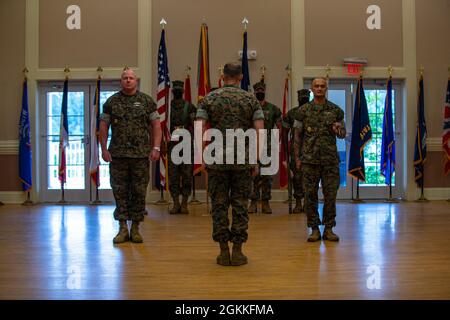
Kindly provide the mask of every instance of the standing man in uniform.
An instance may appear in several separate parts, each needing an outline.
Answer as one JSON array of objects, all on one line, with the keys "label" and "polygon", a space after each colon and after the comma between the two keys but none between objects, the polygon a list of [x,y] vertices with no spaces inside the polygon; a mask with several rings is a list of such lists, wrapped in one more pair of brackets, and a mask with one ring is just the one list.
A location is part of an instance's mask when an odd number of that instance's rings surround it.
[{"label": "standing man in uniform", "polygon": [[[309,101],[310,97],[310,90],[306,89],[302,89],[297,91],[298,97],[298,106],[291,109],[287,113],[283,118],[283,128],[282,133],[284,138],[283,141],[288,141],[288,135],[290,135],[292,142],[294,137],[293,128],[295,118],[298,114],[301,107]],[[292,146],[290,149],[290,159],[289,163],[290,169],[293,173],[293,177],[292,181],[294,192],[294,196],[296,203],[293,213],[297,214],[303,212],[304,208],[302,204],[302,200],[304,199],[303,178],[302,170],[297,170],[296,168],[294,154],[294,149]]]},{"label": "standing man in uniform", "polygon": [[[220,243],[220,253],[217,259],[217,263],[224,266],[232,265],[236,266],[246,264],[248,260],[242,252],[242,244],[248,239],[248,217],[247,206],[252,176],[257,174],[259,169],[257,165],[249,164],[249,146],[247,140],[245,154],[245,164],[236,164],[237,153],[236,142],[234,140],[234,164],[225,164],[226,153],[223,154],[223,164],[206,164],[209,177],[208,187],[212,202],[213,233],[212,234],[213,240]],[[239,88],[239,84],[242,79],[242,68],[239,64],[229,63],[224,66],[224,86],[209,93],[199,104],[197,112],[197,119],[202,120],[203,128],[205,128],[206,120],[210,122],[211,128],[220,130],[224,138],[224,151],[226,142],[226,129],[241,129],[245,131],[252,128],[259,130],[263,128],[264,115],[258,102],[253,95]],[[232,218],[231,229],[228,217],[228,207],[232,205]],[[228,242],[233,242],[232,254],[230,258]],[[255,145],[258,146],[258,140]]]},{"label": "standing man in uniform", "polygon": [[[282,114],[279,108],[265,100],[266,86],[264,82],[260,81],[253,86],[256,98],[259,102],[264,113],[264,127],[267,131],[267,146],[268,154],[270,157],[271,143],[271,130],[281,125],[282,119]],[[251,196],[251,202],[247,212],[252,213],[257,213],[257,203],[260,198],[262,202],[261,212],[268,214],[272,214],[272,210],[269,204],[269,200],[271,199],[271,192],[273,176],[269,175],[263,175],[265,176],[259,175],[253,178],[253,186]]]},{"label": "standing man in uniform", "polygon": [[[121,76],[121,84],[122,90],[111,96],[104,104],[100,124],[100,140],[103,160],[110,163],[110,178],[116,205],[114,213],[114,219],[119,221],[119,232],[113,240],[115,244],[125,242],[131,239],[132,242],[139,243],[144,242],[139,232],[139,223],[144,220],[146,192],[149,180],[149,160],[154,161],[159,160],[160,146],[162,134],[156,104],[150,96],[137,90],[137,77],[131,69],[125,69]],[[107,147],[108,131],[110,126],[112,130],[112,137],[108,150]],[[128,232],[127,219],[132,221],[130,233]],[[153,150],[150,144],[150,133],[153,138]]]},{"label": "standing man in uniform", "polygon": [[[339,175],[339,159],[336,142],[336,138],[344,139],[346,135],[343,110],[339,107],[326,99],[327,83],[326,78],[315,78],[312,83],[312,89],[314,96],[314,100],[304,105],[300,110],[294,122],[295,134],[294,142],[296,166],[298,170],[302,170],[303,174],[305,193],[305,209],[307,216],[307,225],[313,230],[308,238],[308,242],[314,242],[321,239],[319,224],[325,225],[322,239],[332,241],[339,241],[339,237],[331,230],[336,224],[336,198],[340,180]],[[318,191],[320,181],[322,185],[322,190],[324,197],[323,218],[321,222],[318,210]]]},{"label": "standing man in uniform", "polygon": [[[173,202],[173,206],[169,211],[170,214],[188,214],[188,198],[191,193],[193,168],[192,162],[189,164],[183,164],[176,165],[172,162],[171,155],[172,149],[179,142],[173,141],[169,141],[168,145],[169,165],[168,163],[169,189]],[[172,86],[173,100],[171,101],[170,120],[170,132],[172,133],[177,129],[186,129],[193,133],[193,123],[196,112],[195,106],[189,102],[183,99],[184,87],[183,81],[176,80],[172,82]],[[182,194],[182,201],[180,206],[179,195]]]}]

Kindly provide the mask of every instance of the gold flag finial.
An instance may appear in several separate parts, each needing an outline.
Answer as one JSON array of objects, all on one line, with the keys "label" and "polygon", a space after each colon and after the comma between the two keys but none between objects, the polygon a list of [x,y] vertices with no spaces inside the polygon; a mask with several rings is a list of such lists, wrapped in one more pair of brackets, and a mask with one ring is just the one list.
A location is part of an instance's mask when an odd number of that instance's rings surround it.
[{"label": "gold flag finial", "polygon": [[265,74],[266,69],[267,70],[266,66],[264,64],[260,67],[261,73],[264,77]]},{"label": "gold flag finial", "polygon": [[101,75],[103,71],[103,68],[100,66],[98,66],[97,70],[96,70],[98,74],[98,79],[101,79]]},{"label": "gold flag finial", "polygon": [[23,70],[22,71],[22,72],[24,76],[25,81],[27,79],[27,75],[29,71],[25,66]]},{"label": "gold flag finial", "polygon": [[188,65],[186,65],[185,71],[187,76],[188,74],[189,76],[191,69],[192,68]]},{"label": "gold flag finial", "polygon": [[392,66],[390,64],[388,68],[388,72],[390,79],[392,76],[393,70],[394,70]]},{"label": "gold flag finial", "polygon": [[70,72],[70,68],[69,67],[65,67],[64,71],[65,75],[65,76],[66,81],[69,77]]},{"label": "gold flag finial", "polygon": [[329,79],[330,71],[331,73],[331,68],[329,64],[327,64],[326,67],[325,72],[326,70],[326,78]]}]

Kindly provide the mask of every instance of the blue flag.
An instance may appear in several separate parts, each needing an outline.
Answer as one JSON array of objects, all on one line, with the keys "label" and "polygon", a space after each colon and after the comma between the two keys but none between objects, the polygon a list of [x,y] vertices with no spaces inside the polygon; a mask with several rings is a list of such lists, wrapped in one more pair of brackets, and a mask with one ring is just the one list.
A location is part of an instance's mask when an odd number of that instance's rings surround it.
[{"label": "blue flag", "polygon": [[350,151],[348,171],[349,175],[364,182],[365,180],[364,151],[364,147],[372,139],[372,130],[370,124],[366,99],[363,87],[363,80],[361,76],[358,81],[352,126],[352,133]]},{"label": "blue flag", "polygon": [[30,126],[28,106],[27,79],[25,78],[23,85],[22,105],[22,109],[20,117],[19,130],[19,177],[22,183],[22,187],[24,191],[29,191],[32,186],[32,154],[30,134]]},{"label": "blue flag", "polygon": [[417,131],[415,141],[414,161],[415,175],[415,179],[418,186],[421,187],[423,186],[423,173],[424,163],[426,162],[427,152],[426,142],[427,134],[424,109],[424,89],[423,76],[421,76],[419,83],[419,92],[417,110],[418,116],[417,127]]},{"label": "blue flag", "polygon": [[241,88],[246,91],[248,91],[250,86],[250,81],[249,70],[247,52],[247,31],[245,31],[243,35],[243,43],[242,64],[242,68],[243,78],[241,82]]},{"label": "blue flag", "polygon": [[381,156],[381,160],[380,167],[381,173],[385,178],[385,183],[390,186],[392,181],[392,176],[395,170],[395,145],[394,126],[393,121],[392,98],[392,78],[390,77],[387,83],[387,89],[383,122],[382,141]]}]

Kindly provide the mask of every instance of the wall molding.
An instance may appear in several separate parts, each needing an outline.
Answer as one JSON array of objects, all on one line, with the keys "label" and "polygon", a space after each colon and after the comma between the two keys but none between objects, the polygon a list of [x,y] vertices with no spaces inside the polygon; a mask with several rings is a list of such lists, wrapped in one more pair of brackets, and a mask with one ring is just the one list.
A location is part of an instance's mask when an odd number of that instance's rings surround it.
[{"label": "wall molding", "polygon": [[0,140],[0,155],[18,155],[19,151],[19,140]]},{"label": "wall molding", "polygon": [[442,137],[430,137],[432,138],[427,138],[427,151],[432,152],[441,152],[443,151],[442,142]]},{"label": "wall molding", "polygon": [[[424,188],[424,194],[427,199],[432,201],[441,200],[449,200],[450,198],[450,188]],[[419,189],[416,193],[417,200],[420,196],[420,191]]]},{"label": "wall molding", "polygon": [[5,204],[21,204],[25,201],[26,197],[26,196],[25,192],[19,191],[0,191],[0,201],[1,201]]}]

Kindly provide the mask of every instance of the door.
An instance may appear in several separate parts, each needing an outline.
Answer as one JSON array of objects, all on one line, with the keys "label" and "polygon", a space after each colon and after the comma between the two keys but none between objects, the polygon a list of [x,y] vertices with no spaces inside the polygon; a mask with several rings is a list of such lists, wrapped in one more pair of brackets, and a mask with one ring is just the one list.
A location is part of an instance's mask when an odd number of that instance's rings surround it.
[{"label": "door", "polygon": [[[383,199],[388,197],[388,188],[384,182],[384,178],[380,173],[381,144],[384,107],[386,92],[386,80],[379,80],[365,79],[364,84],[365,94],[367,102],[370,121],[373,133],[373,137],[370,143],[366,147],[364,152],[366,179],[366,183],[360,183],[359,190],[360,199]],[[348,159],[351,141],[352,123],[357,83],[357,79],[347,79],[345,80],[331,80],[329,84],[328,99],[342,108],[345,114],[345,119],[347,134],[345,140],[337,139],[337,143],[340,160],[340,186],[337,197],[339,199],[351,199],[356,196],[356,181],[347,174],[348,170]],[[402,142],[399,128],[401,127],[402,111],[402,84],[399,82],[393,82],[393,102],[394,128],[396,143],[396,161],[397,165],[403,163]],[[403,195],[402,184],[394,181],[401,181],[402,177],[402,170],[397,170],[393,176],[393,197],[399,197]],[[305,80],[305,88],[310,88],[312,79]]]},{"label": "door", "polygon": [[[67,114],[68,122],[69,144],[66,149],[66,182],[64,186],[64,197],[67,202],[88,202],[96,198],[96,188],[91,182],[89,171],[90,147],[91,137],[89,132],[90,114],[89,110],[93,107],[95,91],[95,82],[87,82],[71,81],[69,85]],[[62,199],[61,184],[58,177],[59,153],[59,141],[63,82],[50,82],[39,84],[39,113],[40,117],[39,129],[40,145],[39,152],[40,168],[39,173],[40,189],[39,200],[45,202],[56,202]],[[109,167],[101,160],[99,196],[100,200],[112,200],[112,195],[109,183]],[[118,83],[109,82],[102,84],[100,98],[100,111],[105,100],[119,89]]]}]

